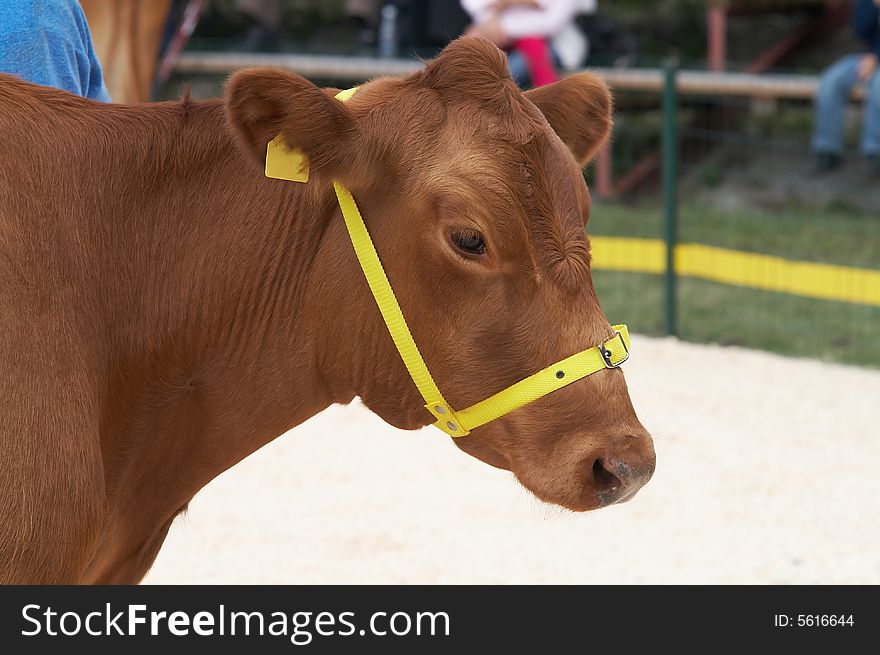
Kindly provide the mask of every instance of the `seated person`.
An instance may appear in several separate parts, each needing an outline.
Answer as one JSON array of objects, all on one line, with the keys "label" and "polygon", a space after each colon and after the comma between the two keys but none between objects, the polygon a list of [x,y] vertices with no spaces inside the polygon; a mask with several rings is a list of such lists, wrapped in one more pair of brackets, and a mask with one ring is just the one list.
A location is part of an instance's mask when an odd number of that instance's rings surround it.
[{"label": "seated person", "polygon": [[870,162],[875,175],[880,175],[880,72],[877,67],[880,56],[880,0],[857,0],[853,18],[853,28],[865,47],[864,52],[847,55],[833,64],[822,73],[815,103],[815,120],[812,148],[816,156],[814,172],[820,174],[829,172],[839,167],[843,161],[844,139],[844,111],[853,87],[858,84],[864,84],[866,88],[861,145],[861,152]]},{"label": "seated person", "polygon": [[553,54],[548,42],[570,24],[578,8],[576,0],[462,0],[462,5],[474,22],[468,33],[488,39],[500,47],[509,49],[510,73],[522,87],[530,80],[535,87],[554,82],[557,78]]}]

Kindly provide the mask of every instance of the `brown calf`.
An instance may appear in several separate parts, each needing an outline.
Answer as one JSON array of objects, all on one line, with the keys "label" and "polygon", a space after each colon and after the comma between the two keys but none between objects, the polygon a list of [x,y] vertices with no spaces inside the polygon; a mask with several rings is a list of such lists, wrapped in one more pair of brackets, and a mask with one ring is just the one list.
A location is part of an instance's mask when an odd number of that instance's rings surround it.
[{"label": "brown calf", "polygon": [[[610,130],[610,98],[602,82],[586,73],[523,95],[509,79],[502,54],[487,42],[462,38],[412,77],[370,81],[345,105],[295,74],[269,69],[238,72],[229,82],[225,100],[106,106],[0,75],[0,499],[0,582],[138,582],[150,567],[174,518],[203,485],[263,445],[333,403],[348,403],[356,396],[391,425],[414,430],[432,421],[387,334],[344,229],[330,182],[337,178],[354,192],[418,345],[444,394],[455,407],[467,406],[560,359],[606,339],[611,333],[591,285],[589,244],[584,232],[591,201],[580,171]],[[606,370],[573,384],[454,441],[461,449],[493,465],[511,470],[539,498],[578,511],[628,499],[648,479],[654,468],[653,443],[633,412],[621,370]],[[262,167],[267,142],[279,133],[310,156],[312,177],[307,185],[264,178]]]}]

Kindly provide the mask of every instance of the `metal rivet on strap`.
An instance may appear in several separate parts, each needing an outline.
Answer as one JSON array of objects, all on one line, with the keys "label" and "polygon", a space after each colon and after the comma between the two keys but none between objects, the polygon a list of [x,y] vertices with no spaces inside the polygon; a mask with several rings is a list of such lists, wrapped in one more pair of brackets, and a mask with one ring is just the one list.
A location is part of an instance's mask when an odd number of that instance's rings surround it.
[{"label": "metal rivet on strap", "polygon": [[458,428],[457,424],[451,421],[448,421],[446,425],[449,429],[453,431],[457,431],[459,429]]},{"label": "metal rivet on strap", "polygon": [[560,370],[556,372],[556,376],[558,379],[562,379],[565,375],[564,371]]},{"label": "metal rivet on strap", "polygon": [[445,408],[439,405],[435,405],[434,410],[439,414],[445,414],[446,412]]}]

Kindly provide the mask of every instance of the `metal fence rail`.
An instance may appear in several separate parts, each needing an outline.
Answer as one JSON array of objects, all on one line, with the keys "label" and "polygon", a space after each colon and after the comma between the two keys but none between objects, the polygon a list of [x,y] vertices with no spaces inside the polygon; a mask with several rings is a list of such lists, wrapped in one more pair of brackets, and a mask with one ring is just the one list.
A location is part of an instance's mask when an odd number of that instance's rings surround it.
[{"label": "metal fence rail", "polygon": [[[247,67],[271,66],[292,70],[306,77],[355,81],[381,76],[409,74],[422,68],[425,62],[410,58],[380,58],[365,56],[343,56],[333,55],[192,51],[183,53],[177,64],[176,72],[188,74],[195,73],[224,74],[237,69]],[[792,98],[809,99],[815,95],[819,79],[812,75],[782,74],[758,74],[698,71],[680,71],[677,76],[677,89],[680,94],[695,95],[736,95],[757,98]],[[590,70],[602,76],[613,89],[661,92],[664,88],[664,69],[639,69],[595,68]],[[863,98],[863,89],[854,91],[854,98]]]},{"label": "metal fence rail", "polygon": [[224,74],[240,68],[249,67],[271,66],[292,70],[306,77],[343,80],[363,80],[378,76],[403,75],[417,71],[424,66],[423,62],[412,58],[401,59],[323,55],[235,52],[208,52],[190,51],[182,54],[175,68],[177,73],[197,73]]}]

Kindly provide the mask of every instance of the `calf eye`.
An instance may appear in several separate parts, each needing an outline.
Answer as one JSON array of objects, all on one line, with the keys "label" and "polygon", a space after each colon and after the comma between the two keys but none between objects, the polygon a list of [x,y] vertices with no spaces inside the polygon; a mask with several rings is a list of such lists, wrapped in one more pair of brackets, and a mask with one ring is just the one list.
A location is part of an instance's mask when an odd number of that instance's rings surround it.
[{"label": "calf eye", "polygon": [[484,238],[478,231],[469,229],[452,232],[451,239],[456,248],[468,255],[480,255],[486,253],[486,246]]}]

